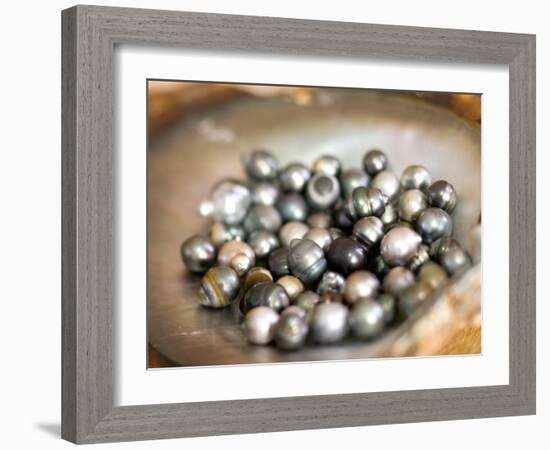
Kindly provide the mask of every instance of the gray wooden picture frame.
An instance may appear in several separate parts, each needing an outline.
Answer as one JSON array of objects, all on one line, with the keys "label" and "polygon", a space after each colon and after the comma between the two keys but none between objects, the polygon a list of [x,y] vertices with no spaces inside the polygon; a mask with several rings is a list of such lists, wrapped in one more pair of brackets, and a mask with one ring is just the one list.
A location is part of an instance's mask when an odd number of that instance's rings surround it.
[{"label": "gray wooden picture frame", "polygon": [[[357,426],[381,424],[535,414],[535,366],[535,39],[534,35],[226,15],[88,6],[76,6],[62,12],[62,437],[77,443],[86,443]],[[113,384],[114,232],[116,202],[114,192],[114,51],[117,44],[173,46],[191,49],[301,55],[334,58],[381,58],[410,61],[503,64],[509,67],[510,105],[510,171],[509,385],[408,391],[132,406],[114,406]]]}]

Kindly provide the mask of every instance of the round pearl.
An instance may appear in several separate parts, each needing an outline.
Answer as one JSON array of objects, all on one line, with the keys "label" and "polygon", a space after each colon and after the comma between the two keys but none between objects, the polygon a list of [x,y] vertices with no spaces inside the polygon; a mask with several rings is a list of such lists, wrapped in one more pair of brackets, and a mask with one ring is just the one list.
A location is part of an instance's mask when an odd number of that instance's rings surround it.
[{"label": "round pearl", "polygon": [[385,263],[390,267],[397,266],[404,266],[414,257],[422,241],[420,235],[410,228],[400,226],[392,229],[386,234],[382,240],[380,247],[380,251]]},{"label": "round pearl", "polygon": [[419,271],[418,274],[419,281],[424,283],[428,285],[431,289],[438,289],[446,283],[448,278],[447,274],[443,268],[439,265],[433,261],[429,261],[422,266]]},{"label": "round pearl", "polygon": [[216,222],[223,222],[227,224],[234,225],[238,224],[243,220],[252,201],[252,196],[249,188],[242,182],[230,179],[226,179],[217,183],[213,188],[210,194],[208,201],[201,204],[199,211],[202,215],[209,216]]},{"label": "round pearl", "polygon": [[399,200],[398,212],[400,218],[408,222],[414,222],[419,215],[423,211],[428,207],[426,195],[421,191],[417,189],[411,189],[404,192],[401,196]]},{"label": "round pearl", "polygon": [[457,245],[452,247],[445,252],[440,256],[439,261],[441,265],[446,271],[450,276],[462,271],[471,266],[471,259],[467,252],[459,245]]},{"label": "round pearl", "polygon": [[420,165],[411,165],[406,168],[403,172],[401,176],[401,185],[404,190],[416,189],[424,191],[429,187],[432,182],[430,173],[426,168]]},{"label": "round pearl", "polygon": [[308,217],[307,221],[307,225],[313,228],[322,228],[329,229],[332,225],[332,220],[331,216],[323,212],[315,212]]},{"label": "round pearl", "polygon": [[303,237],[304,239],[308,239],[316,243],[318,246],[322,248],[324,252],[327,252],[329,248],[332,241],[332,237],[330,233],[327,229],[323,228],[311,228]]},{"label": "round pearl", "polygon": [[258,230],[251,233],[247,239],[249,244],[252,248],[254,252],[257,259],[259,260],[263,259],[269,255],[272,251],[280,246],[279,240],[275,234],[269,231],[263,230]]},{"label": "round pearl", "polygon": [[189,238],[182,243],[180,250],[181,257],[188,270],[195,273],[203,273],[209,269],[214,263],[216,259],[216,249],[211,240],[203,236],[196,235]]},{"label": "round pearl", "polygon": [[368,175],[363,171],[359,169],[349,169],[342,172],[340,176],[340,182],[344,197],[348,197],[356,187],[367,187],[370,179]]},{"label": "round pearl", "polygon": [[430,206],[440,208],[451,214],[456,205],[457,199],[456,191],[453,186],[445,180],[438,180],[428,188],[427,193],[428,202]]},{"label": "round pearl", "polygon": [[270,270],[276,277],[280,277],[286,275],[290,273],[288,262],[288,247],[282,247],[277,249],[270,253],[268,261],[268,265]]},{"label": "round pearl", "polygon": [[384,276],[383,285],[384,291],[394,296],[398,296],[404,291],[410,287],[415,283],[415,276],[413,272],[406,268],[397,266],[391,269],[385,277]]},{"label": "round pearl", "polygon": [[317,174],[322,174],[329,175],[335,177],[339,175],[341,169],[341,165],[340,161],[336,158],[332,156],[328,155],[324,155],[317,159],[313,164],[313,171]]},{"label": "round pearl", "polygon": [[246,234],[243,228],[239,226],[232,225],[228,225],[221,223],[213,223],[210,229],[210,238],[215,247],[217,248],[221,247],[225,243],[232,240],[243,241],[245,240]]},{"label": "round pearl", "polygon": [[384,311],[384,321],[386,325],[390,324],[395,320],[397,313],[397,303],[396,298],[391,295],[387,293],[381,294],[376,300],[382,307]]},{"label": "round pearl", "polygon": [[293,163],[286,166],[281,173],[279,179],[282,189],[287,192],[301,192],[304,188],[311,176],[310,170],[304,165],[300,163]]},{"label": "round pearl", "polygon": [[452,222],[449,214],[442,209],[438,208],[428,208],[418,215],[415,226],[417,232],[422,236],[422,240],[428,244],[429,244],[438,239],[444,237],[449,237],[452,233]]},{"label": "round pearl", "polygon": [[385,316],[383,307],[375,300],[369,298],[365,298],[356,302],[353,307],[350,316],[350,326],[355,336],[361,339],[371,339],[379,335],[384,330],[385,324]]},{"label": "round pearl", "polygon": [[230,267],[241,277],[245,275],[252,267],[253,263],[247,255],[243,253],[238,253],[231,259],[230,263]]},{"label": "round pearl", "polygon": [[367,252],[369,252],[377,247],[381,241],[384,235],[384,226],[381,220],[373,215],[368,217],[365,217],[357,221],[353,227],[352,236],[356,241],[364,247]]},{"label": "round pearl", "polygon": [[258,345],[265,345],[270,343],[273,339],[277,323],[279,319],[279,315],[272,309],[266,306],[260,306],[249,311],[245,316],[242,327],[246,338],[250,343]]},{"label": "round pearl", "polygon": [[314,210],[326,210],[333,206],[340,197],[340,186],[337,179],[333,176],[329,174],[317,173],[309,181],[306,187],[306,197],[309,204]]},{"label": "round pearl", "polygon": [[390,171],[385,170],[378,173],[373,179],[370,184],[370,187],[379,189],[389,200],[390,202],[394,202],[397,198],[399,194],[400,190],[400,182],[398,178]]},{"label": "round pearl", "polygon": [[308,312],[312,311],[315,307],[315,306],[321,302],[320,296],[316,293],[312,291],[303,291],[295,300],[293,304],[303,309]]},{"label": "round pearl", "polygon": [[276,206],[283,219],[284,222],[295,221],[304,222],[308,215],[309,209],[306,201],[303,196],[297,193],[291,193],[285,195],[279,199]]},{"label": "round pearl", "polygon": [[348,276],[345,283],[345,288],[343,293],[345,301],[351,305],[363,298],[372,298],[377,295],[380,285],[378,278],[371,272],[365,270],[361,270],[355,272]]},{"label": "round pearl", "polygon": [[254,205],[248,212],[244,220],[244,227],[248,234],[257,230],[265,230],[273,232],[277,232],[282,224],[282,219],[279,212],[274,206],[260,205]]},{"label": "round pearl", "polygon": [[337,342],[341,340],[347,335],[348,329],[348,317],[349,313],[348,308],[340,303],[320,303],[313,311],[311,319],[311,333],[314,340],[319,343],[324,344],[328,344]]},{"label": "round pearl", "polygon": [[279,319],[275,332],[275,342],[278,348],[285,350],[296,350],[303,346],[306,340],[308,333],[308,325],[306,321],[297,314],[286,314]]},{"label": "round pearl", "polygon": [[224,244],[220,249],[218,255],[218,264],[226,266],[230,266],[231,262],[235,255],[242,254],[246,255],[249,259],[253,267],[255,263],[255,253],[252,247],[248,244],[244,242],[240,241],[229,241]]},{"label": "round pearl", "polygon": [[379,150],[373,149],[366,153],[363,159],[363,168],[368,174],[372,176],[386,169],[387,165],[387,158],[385,154]]},{"label": "round pearl", "polygon": [[263,282],[255,285],[246,291],[240,306],[241,311],[246,314],[250,310],[259,306],[266,306],[278,311],[279,311],[287,307],[291,303],[285,290],[281,285],[271,282]]},{"label": "round pearl", "polygon": [[307,311],[304,309],[296,305],[291,305],[284,309],[280,314],[281,318],[287,315],[296,315],[302,319],[306,320],[307,322],[308,315]]},{"label": "round pearl", "polygon": [[320,278],[327,268],[327,262],[325,258],[323,250],[316,244],[312,241],[304,239],[300,239],[296,244],[291,246],[288,257],[290,272],[300,279],[305,285],[312,285]]},{"label": "round pearl", "polygon": [[269,206],[274,206],[279,196],[279,190],[276,185],[266,182],[262,182],[255,185],[252,190],[252,199],[254,204],[264,205]]},{"label": "round pearl", "polygon": [[329,268],[344,275],[345,276],[364,267],[366,258],[366,251],[355,241],[349,238],[338,238],[332,242],[327,253],[327,259]]},{"label": "round pearl", "polygon": [[296,299],[298,295],[304,291],[304,286],[302,282],[296,277],[291,275],[285,275],[277,280],[277,284],[281,285],[285,290],[291,302]]},{"label": "round pearl", "polygon": [[270,153],[264,150],[255,150],[251,153],[243,156],[242,158],[247,174],[252,178],[259,181],[265,180],[269,181],[275,179],[279,170],[279,164],[275,157]]},{"label": "round pearl", "polygon": [[346,281],[344,277],[338,273],[330,271],[326,271],[323,275],[318,285],[317,290],[318,295],[322,295],[329,292],[342,293],[345,285]]},{"label": "round pearl", "polygon": [[430,286],[423,282],[419,282],[402,292],[399,297],[398,308],[405,317],[411,317],[415,316],[419,308],[428,298],[432,291]]},{"label": "round pearl", "polygon": [[282,226],[279,232],[279,236],[281,245],[288,247],[293,240],[298,239],[302,239],[307,232],[309,231],[309,227],[305,224],[301,222],[289,222]]},{"label": "round pearl", "polygon": [[199,303],[203,306],[213,308],[222,308],[227,306],[238,297],[240,290],[240,282],[239,277],[233,269],[225,266],[217,266],[208,270],[200,282],[199,289]]}]

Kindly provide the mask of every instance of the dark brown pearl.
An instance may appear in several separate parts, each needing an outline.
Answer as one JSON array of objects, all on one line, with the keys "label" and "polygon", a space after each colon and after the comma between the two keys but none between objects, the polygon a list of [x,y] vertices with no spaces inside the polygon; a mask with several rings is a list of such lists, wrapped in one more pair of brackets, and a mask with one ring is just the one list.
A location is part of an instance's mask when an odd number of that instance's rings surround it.
[{"label": "dark brown pearl", "polygon": [[329,268],[334,271],[342,274],[346,276],[353,272],[365,268],[366,252],[362,246],[355,241],[349,238],[338,238],[332,242],[327,254],[327,259]]}]

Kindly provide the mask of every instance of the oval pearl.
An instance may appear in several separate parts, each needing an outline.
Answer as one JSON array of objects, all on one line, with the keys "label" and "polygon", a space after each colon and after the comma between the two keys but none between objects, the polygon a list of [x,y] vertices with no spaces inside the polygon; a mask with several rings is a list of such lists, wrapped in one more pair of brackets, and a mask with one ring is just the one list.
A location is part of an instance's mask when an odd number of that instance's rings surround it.
[{"label": "oval pearl", "polygon": [[340,161],[336,158],[332,156],[328,155],[324,155],[317,159],[313,164],[313,171],[317,174],[322,174],[329,175],[335,177],[339,175],[341,169],[341,165]]},{"label": "oval pearl", "polygon": [[456,192],[453,186],[445,180],[438,180],[428,188],[427,193],[428,203],[433,207],[441,208],[450,214],[456,206],[457,198]]},{"label": "oval pearl", "polygon": [[315,212],[308,217],[307,221],[307,225],[312,228],[324,228],[329,229],[332,225],[332,220],[331,216],[323,212]]},{"label": "oval pearl", "polygon": [[364,247],[367,252],[369,252],[377,248],[384,235],[384,226],[381,220],[373,215],[368,217],[365,217],[357,221],[353,227],[352,236],[356,241]]},{"label": "oval pearl", "polygon": [[282,219],[279,212],[274,206],[260,205],[254,205],[248,212],[244,220],[244,227],[248,234],[257,230],[265,230],[273,232],[277,232],[282,224]]},{"label": "oval pearl", "polygon": [[291,302],[296,299],[299,294],[304,291],[304,286],[302,282],[296,277],[291,275],[285,275],[277,280],[277,284],[281,285],[285,290]]},{"label": "oval pearl", "polygon": [[406,265],[415,255],[422,241],[420,235],[410,228],[400,226],[392,229],[386,234],[382,240],[380,247],[380,251],[385,263],[390,267]]},{"label": "oval pearl", "polygon": [[275,250],[269,255],[268,264],[270,270],[276,277],[280,277],[286,275],[290,273],[288,262],[288,247],[282,247]]},{"label": "oval pearl", "polygon": [[290,248],[288,257],[290,272],[300,279],[304,284],[309,285],[314,284],[321,276],[325,272],[327,265],[323,250],[311,240],[302,239]]},{"label": "oval pearl", "polygon": [[266,306],[260,306],[249,311],[245,316],[242,327],[246,338],[250,343],[258,345],[265,345],[270,343],[273,339],[277,323],[279,319],[279,315],[272,309]]},{"label": "oval pearl", "polygon": [[379,150],[373,149],[366,153],[363,159],[363,168],[368,174],[372,176],[386,169],[387,165],[387,158],[385,154]]},{"label": "oval pearl", "polygon": [[397,198],[399,194],[400,190],[400,182],[398,178],[390,171],[385,170],[378,173],[373,179],[370,184],[370,187],[378,189],[388,198],[390,202],[394,202]]},{"label": "oval pearl", "polygon": [[310,170],[304,165],[300,163],[291,163],[284,168],[280,175],[279,179],[282,189],[287,192],[300,192],[303,190],[311,176]]},{"label": "oval pearl", "polygon": [[346,276],[352,272],[361,269],[365,266],[366,252],[357,242],[349,238],[338,238],[331,243],[327,255],[328,265],[330,269]]},{"label": "oval pearl", "polygon": [[276,178],[279,170],[279,164],[276,158],[270,153],[264,150],[258,149],[242,157],[246,172],[252,178],[256,180],[272,180]]},{"label": "oval pearl", "polygon": [[310,324],[312,337],[315,341],[322,344],[329,344],[337,342],[343,339],[348,334],[348,317],[349,313],[348,308],[340,303],[321,303],[313,311]]},{"label": "oval pearl", "polygon": [[208,270],[200,282],[199,289],[199,303],[203,306],[211,308],[222,308],[228,306],[231,302],[237,298],[240,292],[240,281],[236,272],[231,268],[224,266],[217,266]]},{"label": "oval pearl", "polygon": [[213,188],[209,196],[207,212],[200,215],[207,215],[217,222],[223,222],[227,224],[234,225],[239,224],[243,219],[252,202],[252,197],[250,189],[243,183],[239,181],[231,179],[224,179],[217,183]]},{"label": "oval pearl", "polygon": [[309,231],[309,227],[305,224],[301,222],[288,222],[280,228],[279,234],[280,242],[282,246],[288,247],[293,240],[298,239],[302,239],[307,232]]},{"label": "oval pearl", "polygon": [[295,300],[293,304],[303,309],[308,312],[313,310],[317,304],[321,302],[320,296],[316,293],[310,290],[302,292]]},{"label": "oval pearl", "polygon": [[418,165],[411,165],[406,168],[403,172],[401,176],[401,185],[404,190],[417,189],[423,191],[427,189],[432,182],[430,173],[424,166]]},{"label": "oval pearl", "polygon": [[349,275],[345,282],[345,288],[343,294],[347,304],[351,305],[363,298],[373,298],[377,295],[380,285],[378,278],[371,272],[364,270],[360,270]]},{"label": "oval pearl", "polygon": [[276,185],[268,182],[262,182],[256,184],[252,189],[252,199],[254,204],[270,206],[274,206],[279,196],[279,190]]},{"label": "oval pearl", "polygon": [[431,207],[423,211],[417,218],[415,226],[417,232],[422,236],[422,240],[428,244],[440,238],[451,236],[453,228],[451,219],[448,213],[443,210],[443,209]]},{"label": "oval pearl", "polygon": [[306,187],[306,198],[312,209],[319,210],[326,210],[333,206],[340,197],[340,186],[338,181],[334,176],[321,173],[316,173],[309,181]]},{"label": "oval pearl", "polygon": [[404,291],[410,287],[415,283],[415,276],[413,272],[406,268],[398,266],[391,269],[385,277],[384,276],[383,285],[384,291],[392,295],[397,297]]},{"label": "oval pearl", "polygon": [[344,277],[338,273],[330,271],[326,271],[323,275],[318,285],[317,289],[317,293],[320,295],[330,292],[342,293],[345,285],[346,281]]},{"label": "oval pearl", "polygon": [[327,229],[321,228],[311,228],[303,237],[304,239],[308,239],[316,243],[320,247],[322,248],[324,252],[327,252],[329,248],[332,241],[332,237],[330,233]]},{"label": "oval pearl", "polygon": [[253,250],[257,259],[259,260],[263,259],[268,256],[271,252],[280,246],[279,240],[275,234],[269,231],[263,230],[257,230],[250,234],[247,240],[249,244]]},{"label": "oval pearl", "polygon": [[293,221],[304,222],[308,216],[309,208],[306,201],[303,196],[297,193],[291,193],[283,196],[279,199],[276,206],[284,222]]},{"label": "oval pearl", "polygon": [[218,262],[220,265],[229,266],[231,265],[231,260],[238,254],[243,254],[247,256],[251,262],[251,266],[254,266],[255,262],[255,253],[252,247],[248,244],[244,242],[240,241],[229,241],[224,244],[220,249],[218,255]]},{"label": "oval pearl", "polygon": [[196,235],[189,238],[182,243],[180,250],[182,260],[189,271],[196,273],[203,273],[209,269],[214,263],[216,259],[216,249],[211,240],[203,236]]},{"label": "oval pearl", "polygon": [[419,215],[423,211],[428,207],[426,195],[421,191],[417,189],[411,189],[404,192],[401,196],[399,200],[398,212],[400,218],[408,222],[414,222]]},{"label": "oval pearl", "polygon": [[379,335],[384,330],[385,324],[385,317],[384,310],[380,303],[370,298],[365,298],[356,302],[353,307],[350,316],[350,326],[355,336],[361,339],[371,339]]},{"label": "oval pearl", "polygon": [[241,311],[245,314],[252,309],[259,306],[266,306],[278,311],[279,311],[287,307],[291,303],[285,290],[281,285],[271,282],[264,282],[256,284],[246,291],[240,306]]},{"label": "oval pearl", "polygon": [[279,319],[275,332],[275,342],[278,348],[285,350],[296,350],[303,346],[306,340],[308,333],[308,324],[304,319],[295,314],[286,314]]},{"label": "oval pearl", "polygon": [[370,179],[368,175],[363,171],[359,169],[349,169],[342,172],[340,176],[340,182],[343,196],[347,197],[351,194],[354,189],[361,186],[363,187],[367,187]]}]

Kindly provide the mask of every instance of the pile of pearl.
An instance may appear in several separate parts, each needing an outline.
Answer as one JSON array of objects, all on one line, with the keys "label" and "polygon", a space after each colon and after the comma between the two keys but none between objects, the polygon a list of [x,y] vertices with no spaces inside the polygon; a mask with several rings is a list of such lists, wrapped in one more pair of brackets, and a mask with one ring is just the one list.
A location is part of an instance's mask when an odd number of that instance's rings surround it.
[{"label": "pile of pearl", "polygon": [[241,158],[248,180],[224,179],[217,183],[206,200],[199,205],[199,213],[212,221],[209,232],[190,237],[181,245],[181,257],[189,272],[203,275],[199,287],[199,303],[206,308],[225,308],[236,302],[242,314],[241,325],[245,337],[251,344],[266,345],[273,343],[282,350],[295,350],[309,344],[328,345],[350,338],[368,341],[378,338],[389,328],[417,314],[420,307],[433,293],[446,285],[449,277],[465,270],[473,264],[470,255],[453,236],[452,214],[457,203],[457,195],[453,186],[445,180],[432,181],[432,176],[424,166],[416,165],[407,166],[399,179],[388,167],[388,157],[375,148],[364,155],[362,167],[343,170],[340,160],[328,155],[318,158],[310,168],[298,161],[282,167],[274,155],[264,150],[256,150]]}]

